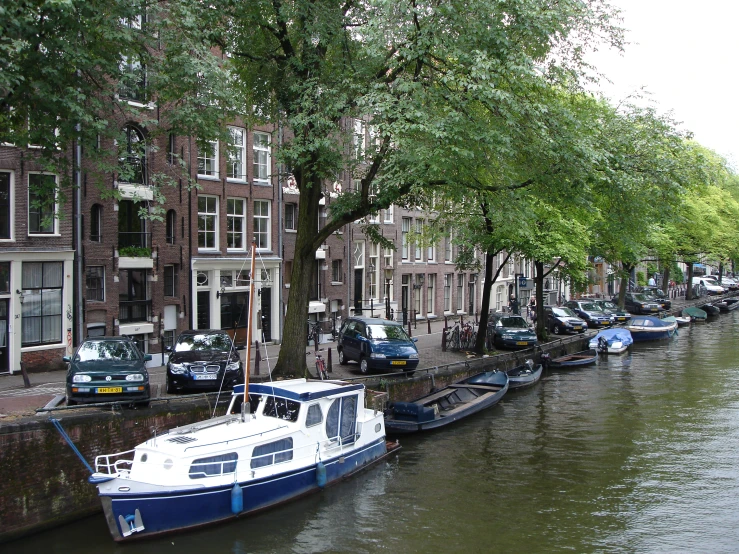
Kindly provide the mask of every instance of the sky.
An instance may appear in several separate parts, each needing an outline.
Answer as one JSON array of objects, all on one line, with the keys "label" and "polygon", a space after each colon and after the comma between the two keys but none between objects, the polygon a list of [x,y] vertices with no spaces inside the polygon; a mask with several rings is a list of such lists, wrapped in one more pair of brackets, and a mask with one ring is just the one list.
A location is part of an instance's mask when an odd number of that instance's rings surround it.
[{"label": "sky", "polygon": [[591,61],[612,83],[602,83],[601,90],[616,103],[644,86],[652,102],[661,113],[671,112],[674,119],[682,124],[681,128],[692,132],[696,141],[727,158],[734,168],[739,168],[739,35],[736,28],[739,21],[739,3],[735,0],[705,0],[701,2],[682,0],[609,0],[610,4],[621,10],[627,43],[623,54],[602,50],[590,57]]}]

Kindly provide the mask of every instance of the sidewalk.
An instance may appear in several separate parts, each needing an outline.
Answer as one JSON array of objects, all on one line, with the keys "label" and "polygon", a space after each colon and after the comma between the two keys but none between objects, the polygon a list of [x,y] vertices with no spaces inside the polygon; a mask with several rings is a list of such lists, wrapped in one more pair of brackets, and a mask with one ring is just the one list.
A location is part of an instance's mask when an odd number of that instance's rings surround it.
[{"label": "sidewalk", "polygon": [[[0,375],[0,422],[9,417],[35,415],[35,410],[44,406],[57,396],[65,394],[65,370],[45,373],[29,373],[31,388],[25,388],[21,373],[11,375]],[[439,320],[419,320],[415,326],[411,325],[411,334],[417,341],[420,357],[419,370],[456,363],[466,360],[468,356],[465,352],[442,352],[442,337],[444,325],[444,318]],[[352,362],[344,366],[339,365],[335,342],[330,340],[330,335],[326,335],[318,348],[331,370],[329,377],[333,379],[362,379],[367,377],[362,375],[356,362]],[[259,345],[260,361],[258,367],[255,366],[256,348],[251,350],[250,379],[256,382],[269,379],[270,370],[274,368],[278,358],[281,345],[275,344]],[[157,366],[149,369],[152,398],[166,397],[165,386],[166,370],[165,366]],[[312,344],[306,351],[306,361],[309,371],[314,374],[315,366],[314,348]],[[457,317],[448,319],[450,325],[457,321]],[[245,360],[246,349],[239,352]],[[329,354],[332,359],[329,366]]]}]

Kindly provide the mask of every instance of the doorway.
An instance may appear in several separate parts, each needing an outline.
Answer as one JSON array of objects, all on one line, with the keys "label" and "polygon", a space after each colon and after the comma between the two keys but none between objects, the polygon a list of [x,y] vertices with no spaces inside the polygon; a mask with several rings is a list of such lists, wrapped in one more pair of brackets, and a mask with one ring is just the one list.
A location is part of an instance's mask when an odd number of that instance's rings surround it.
[{"label": "doorway", "polygon": [[268,342],[272,341],[271,332],[271,288],[267,287],[261,289],[261,308],[262,330],[262,338],[263,342]]},{"label": "doorway", "polygon": [[196,321],[198,329],[210,329],[210,291],[197,291],[197,316]]},{"label": "doorway", "polygon": [[8,315],[9,299],[0,299],[0,373],[4,373],[9,372],[9,359],[8,336],[7,329],[8,331]]}]

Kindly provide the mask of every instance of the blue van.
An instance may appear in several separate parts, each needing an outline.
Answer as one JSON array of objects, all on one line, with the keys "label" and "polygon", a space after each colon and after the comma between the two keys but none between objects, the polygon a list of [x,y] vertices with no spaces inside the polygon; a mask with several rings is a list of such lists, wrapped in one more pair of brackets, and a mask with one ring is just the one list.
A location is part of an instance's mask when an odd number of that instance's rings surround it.
[{"label": "blue van", "polygon": [[351,317],[344,321],[339,332],[338,343],[337,347],[340,364],[344,365],[353,360],[358,362],[362,374],[366,374],[371,370],[379,370],[387,372],[394,372],[399,371],[412,372],[417,368],[419,361],[419,356],[415,338],[411,339],[399,322],[377,318]]}]

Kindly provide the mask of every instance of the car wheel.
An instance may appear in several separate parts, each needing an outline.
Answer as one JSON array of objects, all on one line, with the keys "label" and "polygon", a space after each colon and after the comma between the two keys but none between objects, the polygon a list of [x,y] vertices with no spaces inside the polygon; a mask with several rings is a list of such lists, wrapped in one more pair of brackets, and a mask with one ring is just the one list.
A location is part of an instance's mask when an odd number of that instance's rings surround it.
[{"label": "car wheel", "polygon": [[360,372],[365,375],[369,372],[369,368],[367,358],[363,356],[360,360],[359,364],[360,368]]},{"label": "car wheel", "polygon": [[500,349],[501,347],[501,342],[498,336],[494,336],[494,345],[496,349]]},{"label": "car wheel", "polygon": [[68,397],[67,396],[66,402],[67,406],[72,406],[77,405],[77,401],[74,400]]},{"label": "car wheel", "polygon": [[557,324],[555,324],[553,328],[553,333],[556,335],[560,335],[562,332],[560,326]]},{"label": "car wheel", "polygon": [[339,363],[342,365],[347,365],[348,361],[344,352],[343,349],[339,349],[338,354],[339,359]]},{"label": "car wheel", "polygon": [[167,376],[166,383],[166,393],[169,394],[173,394],[175,393],[175,389],[170,380]]}]

